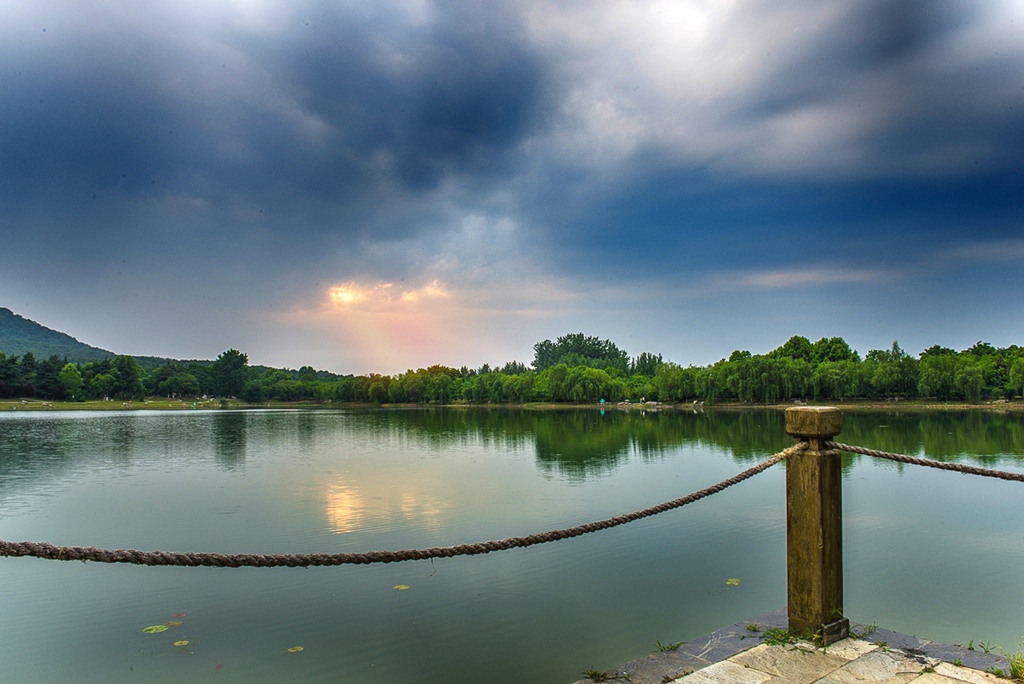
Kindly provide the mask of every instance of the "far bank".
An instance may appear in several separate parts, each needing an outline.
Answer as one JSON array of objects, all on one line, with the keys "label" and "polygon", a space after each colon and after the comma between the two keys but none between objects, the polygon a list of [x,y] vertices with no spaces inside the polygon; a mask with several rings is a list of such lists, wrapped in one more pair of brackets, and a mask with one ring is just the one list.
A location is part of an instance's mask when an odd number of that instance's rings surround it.
[{"label": "far bank", "polygon": [[0,411],[24,410],[32,411],[157,410],[222,410],[332,408],[375,408],[386,409],[435,408],[512,409],[546,411],[574,410],[665,411],[684,411],[693,412],[712,411],[783,410],[795,406],[833,406],[845,411],[874,411],[897,412],[920,411],[981,411],[1024,412],[1024,400],[999,400],[974,403],[958,402],[939,402],[920,399],[882,401],[874,400],[852,401],[805,401],[769,404],[726,401],[709,404],[702,402],[688,403],[638,402],[601,403],[568,403],[546,402],[506,403],[383,403],[314,401],[310,400],[286,402],[276,401],[250,403],[236,398],[222,399],[183,399],[160,397],[150,397],[142,401],[98,400],[81,401],[47,401],[39,399],[12,399],[0,400]]}]

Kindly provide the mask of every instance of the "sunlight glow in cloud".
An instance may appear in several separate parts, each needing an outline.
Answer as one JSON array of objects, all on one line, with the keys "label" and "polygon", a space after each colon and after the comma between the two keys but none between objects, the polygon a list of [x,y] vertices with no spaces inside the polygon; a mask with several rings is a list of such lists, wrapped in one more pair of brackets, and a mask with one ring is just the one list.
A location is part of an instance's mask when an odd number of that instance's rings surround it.
[{"label": "sunlight glow in cloud", "polygon": [[383,304],[390,304],[396,302],[405,302],[412,303],[423,300],[436,299],[447,299],[452,295],[439,280],[436,279],[420,288],[399,291],[392,283],[378,283],[374,285],[363,285],[354,281],[330,287],[327,293],[328,297],[333,304],[340,305],[350,305],[363,303],[370,308],[376,308]]},{"label": "sunlight glow in cloud", "polygon": [[[304,362],[343,373],[374,373],[393,374],[437,364],[456,367],[530,360],[532,345],[540,339],[566,333],[564,325],[596,291],[584,295],[566,281],[534,274],[520,273],[518,278],[487,279],[491,274],[453,258],[451,265],[434,265],[427,275],[398,282],[363,280],[344,281],[318,290],[317,299],[301,301],[284,311],[268,312],[268,320],[293,332],[297,344],[304,344]],[[331,359],[330,366],[319,359]]]},{"label": "sunlight glow in cloud", "polygon": [[332,302],[339,304],[349,304],[367,299],[367,292],[358,288],[354,282],[343,285],[334,286],[329,289],[328,295]]},{"label": "sunlight glow in cloud", "polygon": [[408,291],[402,293],[402,301],[414,302],[422,298],[447,298],[451,295],[437,279],[417,290]]}]

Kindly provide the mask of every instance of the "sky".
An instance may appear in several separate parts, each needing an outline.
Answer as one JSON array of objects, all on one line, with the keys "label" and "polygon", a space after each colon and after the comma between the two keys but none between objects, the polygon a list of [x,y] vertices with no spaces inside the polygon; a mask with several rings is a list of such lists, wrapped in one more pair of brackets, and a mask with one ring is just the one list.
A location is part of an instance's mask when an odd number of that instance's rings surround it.
[{"label": "sky", "polygon": [[577,331],[610,340],[633,356],[647,351],[684,365],[707,365],[740,349],[764,354],[792,337],[843,337],[862,354],[898,343],[914,355],[934,344],[963,350],[981,339],[1001,347],[1024,341],[1024,3],[1013,1],[678,0],[674,2],[544,0],[484,2],[257,0],[147,1],[7,0],[0,5],[0,306],[114,352],[195,360],[239,348],[255,364],[348,373],[397,373],[438,363],[455,367],[533,360],[533,344]]}]

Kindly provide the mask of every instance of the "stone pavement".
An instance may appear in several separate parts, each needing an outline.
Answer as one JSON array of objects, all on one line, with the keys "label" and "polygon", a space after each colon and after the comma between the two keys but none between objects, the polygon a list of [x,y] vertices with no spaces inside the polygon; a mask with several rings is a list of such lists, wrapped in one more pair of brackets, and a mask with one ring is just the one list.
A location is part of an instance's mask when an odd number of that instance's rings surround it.
[{"label": "stone pavement", "polygon": [[781,610],[747,621],[741,622],[670,650],[655,653],[602,673],[593,673],[593,678],[580,680],[577,684],[589,684],[594,681],[641,684],[893,684],[1008,684],[991,672],[1009,673],[1009,664],[1004,657],[930,641],[882,629],[851,625],[851,632],[857,635],[821,649],[810,643],[775,644],[763,643],[772,630],[784,630],[787,625],[786,612]]}]

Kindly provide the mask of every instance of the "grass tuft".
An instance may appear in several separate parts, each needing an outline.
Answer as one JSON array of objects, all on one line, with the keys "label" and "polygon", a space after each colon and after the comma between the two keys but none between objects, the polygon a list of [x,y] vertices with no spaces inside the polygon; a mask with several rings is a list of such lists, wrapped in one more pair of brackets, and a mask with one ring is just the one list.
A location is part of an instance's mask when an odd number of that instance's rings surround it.
[{"label": "grass tuft", "polygon": [[[1009,663],[1010,669],[1010,678],[1018,680],[1024,680],[1024,650],[1019,650],[1012,654],[1003,652]],[[1024,642],[1022,642],[1022,647],[1024,647]]]},{"label": "grass tuft", "polygon": [[860,634],[853,634],[859,638],[863,638],[868,636],[878,629],[878,625],[874,623],[863,626]]},{"label": "grass tuft", "polygon": [[768,628],[763,633],[762,639],[764,643],[771,645],[781,645],[796,644],[798,640],[796,635],[788,629],[776,628]]}]

